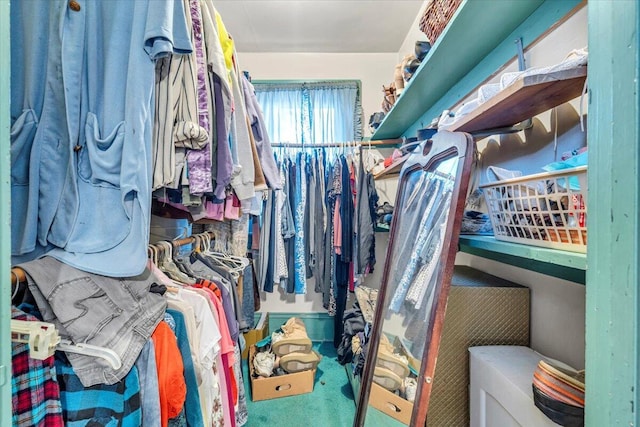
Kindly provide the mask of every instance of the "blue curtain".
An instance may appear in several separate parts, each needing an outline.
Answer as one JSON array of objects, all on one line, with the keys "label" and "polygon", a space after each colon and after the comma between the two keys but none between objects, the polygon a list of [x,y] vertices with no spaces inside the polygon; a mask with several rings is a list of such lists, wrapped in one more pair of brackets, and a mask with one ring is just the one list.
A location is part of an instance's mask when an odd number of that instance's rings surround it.
[{"label": "blue curtain", "polygon": [[258,101],[263,110],[266,126],[272,142],[279,143],[303,143],[311,146],[325,143],[362,141],[362,111],[358,81],[339,81],[292,83],[288,82],[278,83],[261,83],[255,80],[254,84]]}]

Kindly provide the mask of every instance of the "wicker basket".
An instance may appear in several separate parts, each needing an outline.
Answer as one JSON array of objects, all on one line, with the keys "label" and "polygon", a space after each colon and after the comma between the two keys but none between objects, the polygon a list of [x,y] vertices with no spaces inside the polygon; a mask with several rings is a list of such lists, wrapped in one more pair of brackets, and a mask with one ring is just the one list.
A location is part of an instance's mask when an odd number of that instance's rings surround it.
[{"label": "wicker basket", "polygon": [[544,173],[500,181],[494,183],[482,185],[489,211],[489,215],[494,229],[495,239],[584,253],[586,252],[587,238],[586,216],[587,192],[587,166],[581,166],[556,172]]},{"label": "wicker basket", "polygon": [[432,0],[427,6],[419,25],[420,30],[427,35],[429,41],[434,45],[437,39],[444,29],[463,0]]}]

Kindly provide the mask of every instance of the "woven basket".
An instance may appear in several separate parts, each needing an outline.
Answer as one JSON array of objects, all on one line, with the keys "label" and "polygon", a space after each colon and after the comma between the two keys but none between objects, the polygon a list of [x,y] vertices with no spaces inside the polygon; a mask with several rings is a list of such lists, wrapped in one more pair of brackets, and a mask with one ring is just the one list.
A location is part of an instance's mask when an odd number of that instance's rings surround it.
[{"label": "woven basket", "polygon": [[428,39],[431,43],[433,45],[448,23],[463,0],[432,0],[427,6],[419,25],[421,31],[427,35]]}]

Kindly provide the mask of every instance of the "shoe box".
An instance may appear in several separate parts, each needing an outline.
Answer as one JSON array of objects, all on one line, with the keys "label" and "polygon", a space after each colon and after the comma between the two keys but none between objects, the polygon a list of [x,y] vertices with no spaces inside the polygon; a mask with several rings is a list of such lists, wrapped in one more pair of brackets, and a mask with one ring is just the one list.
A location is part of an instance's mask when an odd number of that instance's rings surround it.
[{"label": "shoe box", "polygon": [[261,314],[256,313],[256,317],[258,317],[255,328],[250,330],[243,334],[246,343],[245,348],[242,352],[242,359],[247,359],[249,352],[249,348],[254,345],[258,342],[266,337],[269,333],[269,313],[259,313]]},{"label": "shoe box", "polygon": [[413,409],[413,403],[406,400],[375,383],[372,382],[369,400],[370,405],[404,424],[409,425]]},{"label": "shoe box", "polygon": [[253,359],[256,353],[255,345],[252,345],[249,350],[249,356],[248,360],[250,372],[251,388],[251,393],[252,401],[266,400],[296,395],[313,392],[316,369],[278,376],[273,376],[268,378],[260,377],[254,377]]},{"label": "shoe box", "polygon": [[[413,408],[413,403],[388,390],[374,382],[371,388],[369,402],[373,407],[379,410],[406,425],[410,424]],[[395,336],[393,340],[394,347],[403,355],[407,357],[409,365],[417,372],[420,372],[420,361],[413,357],[402,342],[399,337]]]}]

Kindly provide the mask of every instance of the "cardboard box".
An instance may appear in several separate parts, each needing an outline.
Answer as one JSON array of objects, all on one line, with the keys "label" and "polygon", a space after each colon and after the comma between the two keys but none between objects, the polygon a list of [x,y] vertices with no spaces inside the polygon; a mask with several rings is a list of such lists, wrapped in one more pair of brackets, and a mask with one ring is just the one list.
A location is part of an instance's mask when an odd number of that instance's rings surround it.
[{"label": "cardboard box", "polygon": [[255,346],[250,347],[248,363],[249,365],[252,395],[252,401],[258,401],[308,393],[313,392],[316,369],[312,370],[267,378],[261,377],[254,377],[253,359],[256,352]]},{"label": "cardboard box", "polygon": [[382,387],[375,383],[372,382],[369,400],[370,405],[404,424],[410,425],[413,408],[413,403],[406,400]]},{"label": "cardboard box", "polygon": [[243,334],[246,342],[246,346],[242,353],[242,359],[247,359],[249,352],[249,348],[254,345],[258,342],[266,337],[269,333],[269,313],[261,313],[260,317],[256,325],[256,329],[252,329],[247,332]]}]

